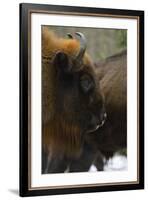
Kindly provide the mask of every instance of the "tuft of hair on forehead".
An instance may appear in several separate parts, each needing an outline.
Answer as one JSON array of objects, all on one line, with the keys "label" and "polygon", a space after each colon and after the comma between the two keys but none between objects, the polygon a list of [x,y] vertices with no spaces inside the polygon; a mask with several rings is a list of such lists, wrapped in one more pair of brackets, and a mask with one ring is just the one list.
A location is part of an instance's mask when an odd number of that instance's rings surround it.
[{"label": "tuft of hair on forehead", "polygon": [[76,54],[77,50],[78,52],[80,47],[79,41],[78,41],[75,39],[70,39],[65,37],[65,39],[63,38],[58,37],[54,32],[50,30],[46,27],[43,27],[42,30],[42,55],[47,56],[53,54],[57,53],[56,52],[61,50],[62,51],[72,56]]},{"label": "tuft of hair on forehead", "polygon": [[[80,48],[80,44],[78,40],[74,39],[72,39],[66,38],[66,34],[65,37],[65,38],[58,37],[53,31],[48,28],[44,26],[42,29],[42,55],[46,57],[52,58],[57,51],[62,51],[66,53],[71,57],[74,57],[76,55]],[[84,64],[88,65],[92,65],[92,62],[90,57],[86,51],[83,58]]]},{"label": "tuft of hair on forehead", "polygon": [[[80,129],[79,124],[76,124],[75,120],[70,121],[66,121],[64,114],[64,112],[62,116],[57,112],[56,107],[57,107],[56,102],[57,98],[56,93],[59,88],[56,88],[57,76],[55,68],[53,65],[52,60],[54,56],[57,51],[62,51],[68,54],[72,59],[79,51],[80,45],[79,41],[75,39],[63,38],[58,37],[55,33],[48,28],[44,26],[42,29],[42,87],[42,129],[43,139],[42,143],[44,147],[48,151],[52,150],[54,152],[59,152],[63,151],[67,155],[78,155],[80,152],[82,142],[81,139],[82,134]],[[83,63],[86,72],[92,70],[90,66],[92,64],[89,55],[85,52],[83,59]]]}]

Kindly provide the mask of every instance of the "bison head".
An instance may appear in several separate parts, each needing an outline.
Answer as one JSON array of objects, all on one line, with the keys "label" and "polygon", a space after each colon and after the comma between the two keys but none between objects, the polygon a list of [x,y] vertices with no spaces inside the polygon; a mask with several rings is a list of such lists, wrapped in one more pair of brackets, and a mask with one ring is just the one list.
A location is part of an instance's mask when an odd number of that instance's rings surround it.
[{"label": "bison head", "polygon": [[[100,90],[99,81],[96,75],[95,71],[95,67],[88,56],[85,52],[86,48],[86,39],[82,33],[77,32],[76,35],[80,45],[79,50],[74,56],[70,56],[65,52],[61,50],[56,52],[53,60],[53,64],[56,70],[57,81],[56,84],[56,113],[62,118],[62,122],[65,130],[63,131],[67,134],[71,134],[74,130],[81,133],[81,134],[95,131],[101,126],[103,125],[106,117],[104,102],[103,96]],[[69,34],[71,40],[74,38]]]}]

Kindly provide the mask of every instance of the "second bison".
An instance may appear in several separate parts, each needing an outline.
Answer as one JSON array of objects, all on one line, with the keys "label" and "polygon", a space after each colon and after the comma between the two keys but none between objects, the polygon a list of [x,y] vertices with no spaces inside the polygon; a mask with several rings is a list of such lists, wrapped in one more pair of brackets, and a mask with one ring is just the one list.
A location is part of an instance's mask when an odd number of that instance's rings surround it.
[{"label": "second bison", "polygon": [[98,170],[103,170],[105,165],[106,161],[114,155],[114,154],[122,149],[126,150],[127,146],[127,51],[125,50],[120,53],[110,57],[96,64],[96,68],[98,72],[98,76],[100,79],[100,83],[101,91],[103,91],[105,99],[105,105],[107,114],[107,118],[105,124],[92,134],[85,134],[85,141],[83,147],[83,151],[80,156],[79,160],[74,160],[71,165],[70,171],[88,171],[92,164],[96,166]]}]

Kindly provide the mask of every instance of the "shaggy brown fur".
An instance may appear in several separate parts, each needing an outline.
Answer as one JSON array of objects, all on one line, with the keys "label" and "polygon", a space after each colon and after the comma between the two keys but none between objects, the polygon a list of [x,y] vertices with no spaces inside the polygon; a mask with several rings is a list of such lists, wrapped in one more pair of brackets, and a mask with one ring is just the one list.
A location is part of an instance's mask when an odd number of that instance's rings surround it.
[{"label": "shaggy brown fur", "polygon": [[[80,150],[81,140],[81,131],[79,125],[73,119],[65,121],[65,114],[59,112],[57,108],[59,99],[57,101],[57,83],[58,75],[54,65],[53,66],[53,61],[57,52],[61,51],[67,54],[71,60],[73,60],[80,47],[79,42],[75,39],[67,39],[69,38],[64,39],[58,37],[45,26],[42,30],[42,134],[43,146],[44,150],[52,152],[56,154],[60,152],[69,156],[75,154],[73,155],[77,155]],[[83,72],[88,72],[94,76],[93,66],[90,58],[86,52],[83,58],[83,64],[81,67],[83,68]],[[76,66],[71,70],[76,71],[81,70]],[[68,115],[72,118],[73,113],[70,109]],[[67,99],[72,97],[67,96]],[[76,118],[76,114],[74,117]],[[67,106],[69,105],[64,105]]]},{"label": "shaggy brown fur", "polygon": [[79,159],[74,160],[71,164],[70,169],[71,172],[79,171],[88,171],[92,164],[93,163],[97,168],[97,169],[102,171],[104,167],[104,158],[108,159],[113,156],[116,152],[121,150],[122,148],[127,149],[127,54],[126,50],[122,52],[106,59],[96,64],[96,68],[99,76],[101,80],[100,83],[100,87],[101,87],[105,97],[105,105],[107,114],[107,118],[105,124],[95,132],[92,134],[85,134],[85,144]]},{"label": "shaggy brown fur", "polygon": [[49,122],[49,123],[44,124],[42,129],[43,133],[43,140],[44,148],[48,151],[52,152],[54,154],[59,153],[59,152],[65,155],[72,156],[74,152],[75,156],[78,152],[79,153],[81,142],[81,134],[79,126],[76,124],[72,124],[74,123],[69,124],[64,120],[64,116],[55,116],[55,118],[51,119]]},{"label": "shaggy brown fur", "polygon": [[[42,142],[43,148],[42,161],[42,173],[55,173],[64,172],[68,166],[70,171],[87,171],[92,163],[98,160],[101,165],[96,167],[103,169],[103,155],[107,158],[113,155],[113,153],[123,147],[126,147],[126,140],[127,136],[126,131],[126,108],[127,104],[126,99],[127,95],[126,92],[126,51],[120,54],[109,58],[102,62],[98,63],[96,69],[87,53],[84,54],[82,62],[80,65],[76,64],[75,59],[75,55],[79,52],[80,46],[78,41],[74,39],[65,39],[57,37],[54,33],[49,31],[49,29],[44,27],[42,30]],[[81,82],[87,75],[86,86],[89,80],[93,86],[93,90],[89,93],[85,93],[80,86]],[[103,91],[106,103],[107,119],[104,125],[95,132],[93,134],[88,131],[92,130],[97,130],[92,128],[104,121],[104,115],[105,111],[104,104],[104,99],[101,90]],[[62,69],[70,65],[71,69],[70,73],[66,73]],[[58,52],[62,52],[65,60],[59,61]],[[46,153],[46,159],[43,158]]]},{"label": "shaggy brown fur", "polygon": [[102,78],[100,82],[100,85],[103,91],[105,98],[105,103],[106,111],[108,116],[106,122],[102,128],[100,129],[98,134],[96,134],[95,141],[97,140],[97,145],[99,150],[107,157],[111,157],[114,153],[122,148],[126,148],[127,146],[127,52],[126,50],[109,58],[108,58],[103,62],[102,63],[98,63],[97,68],[99,75],[101,70]]}]

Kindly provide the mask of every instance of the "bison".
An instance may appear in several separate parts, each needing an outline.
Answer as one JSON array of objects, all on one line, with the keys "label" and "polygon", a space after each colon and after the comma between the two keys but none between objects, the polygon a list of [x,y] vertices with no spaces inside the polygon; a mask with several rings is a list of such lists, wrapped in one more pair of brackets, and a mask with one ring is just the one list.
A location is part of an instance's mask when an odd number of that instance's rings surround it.
[{"label": "bison", "polygon": [[98,69],[100,65],[101,65],[103,73],[102,78],[100,84],[104,94],[105,98],[105,105],[108,116],[106,122],[102,128],[99,131],[100,134],[96,134],[98,147],[99,149],[107,158],[112,156],[115,152],[123,148],[126,148],[127,144],[127,51],[125,50],[120,53],[110,57],[105,60],[105,62],[101,63],[98,64]]},{"label": "bison", "polygon": [[[55,173],[64,172],[69,166],[69,171],[87,171],[88,166],[92,163],[87,163],[83,166],[82,160],[80,163],[81,156],[84,160],[84,164],[88,155],[90,158],[90,162],[92,162],[96,153],[96,145],[89,145],[92,143],[87,140],[87,135],[90,135],[104,124],[107,115],[106,114],[104,102],[104,97],[100,87],[100,82],[95,65],[86,51],[86,38],[81,32],[76,32],[74,37],[68,33],[69,38],[59,38],[45,26],[42,29],[42,173]],[[79,163],[79,166],[74,164]]]},{"label": "bison", "polygon": [[105,106],[107,114],[107,119],[103,126],[101,127],[92,134],[85,134],[85,141],[83,146],[83,150],[81,154],[79,159],[73,161],[71,167],[70,171],[88,171],[92,163],[96,166],[98,170],[103,170],[105,164],[104,160],[107,161],[111,157],[118,151],[124,148],[127,149],[127,51],[125,50],[120,53],[113,56],[107,58],[103,61],[96,63],[97,75],[100,79],[100,87],[103,92],[105,99]]}]

